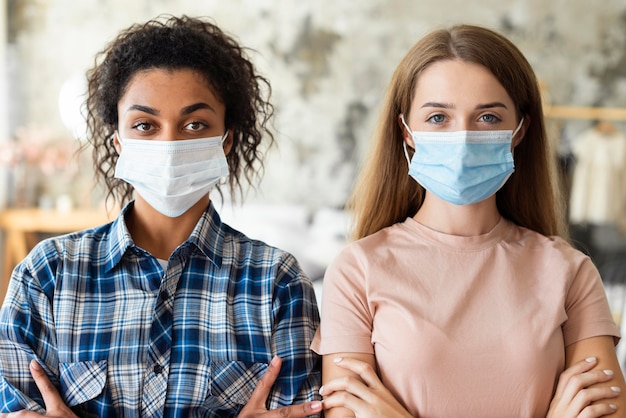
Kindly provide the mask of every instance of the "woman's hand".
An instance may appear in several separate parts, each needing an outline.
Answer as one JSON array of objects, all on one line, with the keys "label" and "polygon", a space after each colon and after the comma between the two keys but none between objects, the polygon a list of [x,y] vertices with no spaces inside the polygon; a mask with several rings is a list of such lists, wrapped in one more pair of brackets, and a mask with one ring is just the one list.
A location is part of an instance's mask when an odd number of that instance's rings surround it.
[{"label": "woman's hand", "polygon": [[[45,406],[46,412],[45,417],[62,418],[78,418],[64,403],[59,393],[49,379],[42,367],[36,360],[32,360],[30,364],[30,372],[42,396]],[[31,417],[38,417],[45,416],[34,411],[22,410],[22,411],[0,414],[0,418],[15,418],[20,417],[24,418]]]},{"label": "woman's hand", "polygon": [[354,412],[356,418],[389,418],[412,417],[381,382],[371,365],[356,359],[338,357],[334,359],[334,363],[338,366],[356,373],[360,378],[348,376],[335,379],[327,383],[320,389],[320,393],[324,398],[324,409],[339,407],[346,408]]},{"label": "woman's hand", "polygon": [[546,418],[591,418],[600,417],[611,414],[616,411],[615,405],[609,404],[602,404],[590,405],[595,401],[618,397],[621,389],[617,386],[613,387],[592,388],[589,386],[599,383],[609,381],[613,376],[613,372],[609,370],[592,370],[598,360],[594,357],[590,357],[584,360],[574,364],[560,375],[555,394]]},{"label": "woman's hand", "polygon": [[268,369],[259,381],[250,398],[248,403],[239,413],[238,418],[282,418],[286,417],[293,418],[301,418],[321,413],[322,409],[322,403],[318,401],[308,402],[296,405],[292,405],[272,410],[266,410],[266,402],[272,387],[279,373],[283,361],[278,357],[274,357],[271,362]]}]

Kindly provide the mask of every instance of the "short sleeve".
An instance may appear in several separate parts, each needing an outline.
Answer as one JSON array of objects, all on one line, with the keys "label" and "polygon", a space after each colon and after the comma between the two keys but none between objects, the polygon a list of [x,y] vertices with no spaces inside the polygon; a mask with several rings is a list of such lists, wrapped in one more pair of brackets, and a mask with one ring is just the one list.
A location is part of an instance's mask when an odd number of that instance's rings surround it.
[{"label": "short sleeve", "polygon": [[314,351],[321,355],[339,352],[355,352],[373,354],[374,350],[371,339],[373,318],[367,296],[367,266],[365,258],[357,252],[355,246],[353,245],[345,248],[329,266],[325,274],[323,284],[321,316],[321,324],[316,334],[311,347]]},{"label": "short sleeve", "polygon": [[614,336],[615,344],[619,343],[620,335],[619,330],[613,319],[601,278],[598,271],[589,258],[585,258],[572,282],[567,295],[565,304],[567,319],[563,326],[564,341],[566,346],[586,338],[604,335]]}]

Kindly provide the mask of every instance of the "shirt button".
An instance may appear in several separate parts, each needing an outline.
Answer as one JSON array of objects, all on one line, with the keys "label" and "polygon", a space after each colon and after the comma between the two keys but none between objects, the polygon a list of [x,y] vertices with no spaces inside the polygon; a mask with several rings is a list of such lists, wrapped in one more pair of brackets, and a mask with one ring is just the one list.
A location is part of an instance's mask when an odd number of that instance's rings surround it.
[{"label": "shirt button", "polygon": [[155,364],[153,367],[153,372],[156,374],[161,374],[163,370],[163,367],[159,364]]}]

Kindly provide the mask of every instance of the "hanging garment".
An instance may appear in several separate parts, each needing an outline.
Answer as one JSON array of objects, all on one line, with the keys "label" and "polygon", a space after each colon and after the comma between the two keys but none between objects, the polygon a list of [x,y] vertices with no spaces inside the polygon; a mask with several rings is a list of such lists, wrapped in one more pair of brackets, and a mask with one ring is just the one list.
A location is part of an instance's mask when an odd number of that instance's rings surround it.
[{"label": "hanging garment", "polygon": [[588,223],[617,225],[623,223],[626,216],[626,155],[626,135],[618,131],[604,133],[594,128],[582,133],[579,137],[574,139],[572,146],[572,151],[576,160],[572,179],[569,214],[571,223],[576,224]]}]

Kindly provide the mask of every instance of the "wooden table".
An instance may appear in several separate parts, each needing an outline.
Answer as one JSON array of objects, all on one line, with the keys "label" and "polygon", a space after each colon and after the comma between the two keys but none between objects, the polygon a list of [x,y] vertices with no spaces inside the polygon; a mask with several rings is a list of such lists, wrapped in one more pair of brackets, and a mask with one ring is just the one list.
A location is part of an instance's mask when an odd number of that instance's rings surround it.
[{"label": "wooden table", "polygon": [[84,209],[76,209],[62,212],[53,209],[21,208],[19,209],[8,209],[0,211],[0,229],[5,232],[4,257],[2,264],[2,274],[0,278],[0,305],[4,299],[12,271],[16,264],[21,261],[38,241],[37,234],[62,234],[80,230],[103,224],[112,219],[115,215],[107,215],[106,210]]}]

